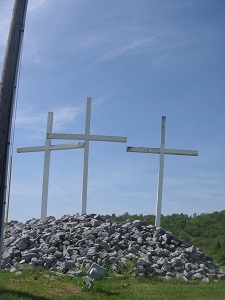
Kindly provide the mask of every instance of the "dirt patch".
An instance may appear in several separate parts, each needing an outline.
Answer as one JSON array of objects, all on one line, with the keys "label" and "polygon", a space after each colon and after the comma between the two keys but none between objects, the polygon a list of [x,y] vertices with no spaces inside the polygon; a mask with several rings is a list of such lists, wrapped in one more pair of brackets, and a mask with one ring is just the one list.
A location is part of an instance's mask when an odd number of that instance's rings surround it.
[{"label": "dirt patch", "polygon": [[72,294],[77,294],[81,293],[81,290],[79,288],[71,287],[62,287],[54,290],[55,294],[59,295]]}]

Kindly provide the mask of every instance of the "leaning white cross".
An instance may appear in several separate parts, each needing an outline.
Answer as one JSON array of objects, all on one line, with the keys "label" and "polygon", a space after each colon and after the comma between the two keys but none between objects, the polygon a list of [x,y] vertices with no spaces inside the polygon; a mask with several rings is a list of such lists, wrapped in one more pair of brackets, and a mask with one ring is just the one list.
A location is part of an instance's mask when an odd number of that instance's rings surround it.
[{"label": "leaning white cross", "polygon": [[169,149],[165,149],[165,133],[166,117],[162,115],[161,136],[161,144],[160,148],[156,148],[136,147],[127,147],[127,152],[152,153],[150,154],[160,154],[159,176],[158,179],[158,193],[157,197],[156,216],[155,224],[158,228],[159,227],[161,222],[161,214],[162,196],[163,182],[164,162],[164,154],[179,155],[198,156],[198,151],[196,150],[185,150]]},{"label": "leaning white cross", "polygon": [[47,135],[52,132],[53,120],[53,113],[49,111],[48,116],[47,124],[46,141],[45,146],[38,146],[30,147],[18,148],[17,151],[19,153],[36,152],[43,151],[45,152],[44,165],[43,181],[42,190],[42,194],[41,215],[41,219],[45,219],[47,216],[47,212],[48,190],[49,181],[50,159],[50,151],[57,150],[64,150],[73,149],[84,148],[84,143],[71,144],[67,144],[51,145],[51,139],[47,138]]},{"label": "leaning white cross", "polygon": [[89,96],[87,99],[86,113],[86,117],[85,134],[68,134],[50,133],[46,136],[50,139],[71,140],[83,140],[85,141],[84,146],[84,156],[83,177],[83,181],[82,200],[82,204],[81,215],[86,214],[87,202],[87,191],[88,173],[88,169],[89,147],[89,141],[114,142],[122,142],[126,143],[127,139],[126,137],[111,136],[95,135],[91,135],[90,132],[90,127],[91,105],[91,99]]}]

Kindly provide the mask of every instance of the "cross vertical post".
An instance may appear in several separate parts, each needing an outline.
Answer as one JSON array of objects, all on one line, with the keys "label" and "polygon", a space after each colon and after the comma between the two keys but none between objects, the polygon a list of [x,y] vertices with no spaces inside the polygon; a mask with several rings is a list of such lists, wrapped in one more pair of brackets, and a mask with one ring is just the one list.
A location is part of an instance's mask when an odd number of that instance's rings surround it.
[{"label": "cross vertical post", "polygon": [[[46,135],[46,141],[45,145],[46,147],[45,151],[44,164],[43,183],[42,188],[42,195],[41,214],[41,219],[45,219],[47,216],[47,211],[48,191],[49,180],[50,164],[50,153],[51,139],[47,139],[47,134]],[[53,113],[51,112],[48,113],[47,129],[47,133],[48,133],[52,133],[53,119]]]},{"label": "cross vertical post", "polygon": [[90,126],[91,108],[91,99],[89,96],[87,99],[86,114],[85,133],[86,138],[84,140],[84,157],[83,176],[83,181],[82,200],[82,204],[81,215],[86,214],[87,202],[87,193],[88,175],[88,169],[89,151],[89,139],[87,138],[90,134]]},{"label": "cross vertical post", "polygon": [[155,224],[158,228],[160,225],[161,219],[161,215],[162,197],[163,183],[164,165],[164,158],[165,140],[165,133],[166,117],[164,116],[162,116],[161,133],[161,137],[160,156],[159,168],[158,183],[157,204],[156,207],[156,217]]},{"label": "cross vertical post", "polygon": [[48,139],[73,140],[83,140],[84,142],[84,156],[83,177],[83,181],[81,209],[81,213],[82,215],[86,214],[87,206],[87,197],[88,175],[88,171],[89,149],[89,142],[91,141],[106,142],[113,142],[126,143],[127,139],[126,137],[117,136],[113,136],[95,135],[90,134],[90,127],[91,105],[91,97],[87,97],[86,113],[85,134],[72,134],[56,133],[52,133],[47,135]]},{"label": "cross vertical post", "polygon": [[51,151],[62,150],[70,150],[75,149],[84,148],[84,144],[83,142],[67,144],[52,145],[51,143],[51,139],[48,138],[48,134],[52,134],[53,120],[53,112],[49,112],[48,115],[47,123],[46,138],[45,146],[35,146],[31,147],[17,148],[17,152],[19,153],[36,152],[44,151],[45,152],[44,163],[43,180],[42,189],[42,193],[41,214],[41,218],[42,220],[46,218],[47,217],[47,213],[48,191],[49,182],[50,164],[50,159]]},{"label": "cross vertical post", "polygon": [[164,154],[175,155],[197,156],[198,156],[198,151],[196,150],[188,150],[170,149],[166,149],[165,146],[165,137],[166,117],[162,115],[161,132],[161,143],[160,148],[137,147],[127,147],[127,152],[148,153],[155,154],[159,154],[160,156],[159,164],[158,185],[157,197],[156,212],[155,226],[160,228],[161,218],[162,195],[163,185],[164,162]]}]

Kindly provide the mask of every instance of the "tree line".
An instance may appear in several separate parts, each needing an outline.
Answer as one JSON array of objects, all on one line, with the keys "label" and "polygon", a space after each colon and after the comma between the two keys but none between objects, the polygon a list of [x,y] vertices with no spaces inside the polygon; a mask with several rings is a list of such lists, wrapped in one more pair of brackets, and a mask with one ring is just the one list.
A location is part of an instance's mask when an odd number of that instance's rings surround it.
[{"label": "tree line", "polygon": [[[206,255],[207,255],[215,262],[221,265],[225,265],[225,210],[219,212],[215,211],[213,213],[189,216],[185,214],[175,214],[166,216],[162,215],[161,218],[161,225],[164,229],[173,233],[176,238],[184,239],[191,244],[202,249]],[[114,215],[116,214],[108,215],[103,216],[110,220],[115,222],[119,222],[139,220],[146,221],[150,224],[155,224],[155,215],[148,215],[138,214],[131,215],[127,212],[123,214],[118,216]]]}]

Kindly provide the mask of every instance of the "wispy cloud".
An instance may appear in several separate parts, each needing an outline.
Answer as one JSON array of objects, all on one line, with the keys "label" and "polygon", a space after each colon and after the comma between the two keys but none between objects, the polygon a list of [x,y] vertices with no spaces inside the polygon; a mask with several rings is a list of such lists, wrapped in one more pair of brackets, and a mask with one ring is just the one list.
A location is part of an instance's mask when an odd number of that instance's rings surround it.
[{"label": "wispy cloud", "polygon": [[[16,122],[16,128],[21,129],[27,129],[31,132],[32,139],[43,139],[44,134],[46,130],[47,118],[47,113],[35,113],[34,108],[26,108],[19,112],[18,111]],[[69,106],[64,106],[62,107],[58,107],[53,110],[54,115],[53,122],[53,127],[54,131],[59,131],[64,130],[67,126],[69,124],[76,120],[81,111],[79,107]]]},{"label": "wispy cloud", "polygon": [[65,107],[59,107],[54,110],[54,116],[55,114],[54,121],[54,130],[63,130],[69,122],[70,123],[71,123],[77,118],[81,111],[80,108],[76,107],[67,106]]},{"label": "wispy cloud", "polygon": [[1,35],[0,44],[0,57],[4,55],[5,49],[9,32],[10,24],[12,16],[13,4],[13,2],[11,1],[1,1],[0,4],[0,37]]},{"label": "wispy cloud", "polygon": [[50,1],[48,0],[29,0],[28,3],[28,12],[32,12],[37,10],[39,9],[48,2]]},{"label": "wispy cloud", "polygon": [[9,32],[10,17],[5,19],[0,22],[0,35],[1,37],[0,42],[0,46],[3,47],[3,46],[5,47],[6,45]]},{"label": "wispy cloud", "polygon": [[127,44],[112,50],[106,53],[102,56],[94,61],[93,63],[88,66],[88,68],[90,68],[96,65],[105,61],[108,61],[116,58],[119,57],[125,53],[129,52],[137,48],[139,48],[145,45],[156,38],[157,37],[153,36],[151,37],[140,39],[135,40],[130,43]]},{"label": "wispy cloud", "polygon": [[43,56],[41,51],[40,50],[40,45],[38,41],[33,39],[32,38],[29,42],[29,51],[26,51],[26,55],[23,56],[23,60],[26,62],[30,63],[34,65],[39,65],[46,66],[47,64],[45,57]]},{"label": "wispy cloud", "polygon": [[[12,15],[13,11],[14,1],[5,1],[2,3],[0,3],[0,37],[1,35],[0,44],[0,62],[4,55],[8,37]],[[48,0],[29,0],[28,2],[27,13],[34,13],[43,8],[46,3],[50,1]],[[37,45],[34,44],[33,40],[30,45],[31,45],[31,50],[33,50],[28,52],[33,54],[31,54],[32,58],[32,63],[37,64],[43,63],[39,53]]]}]

